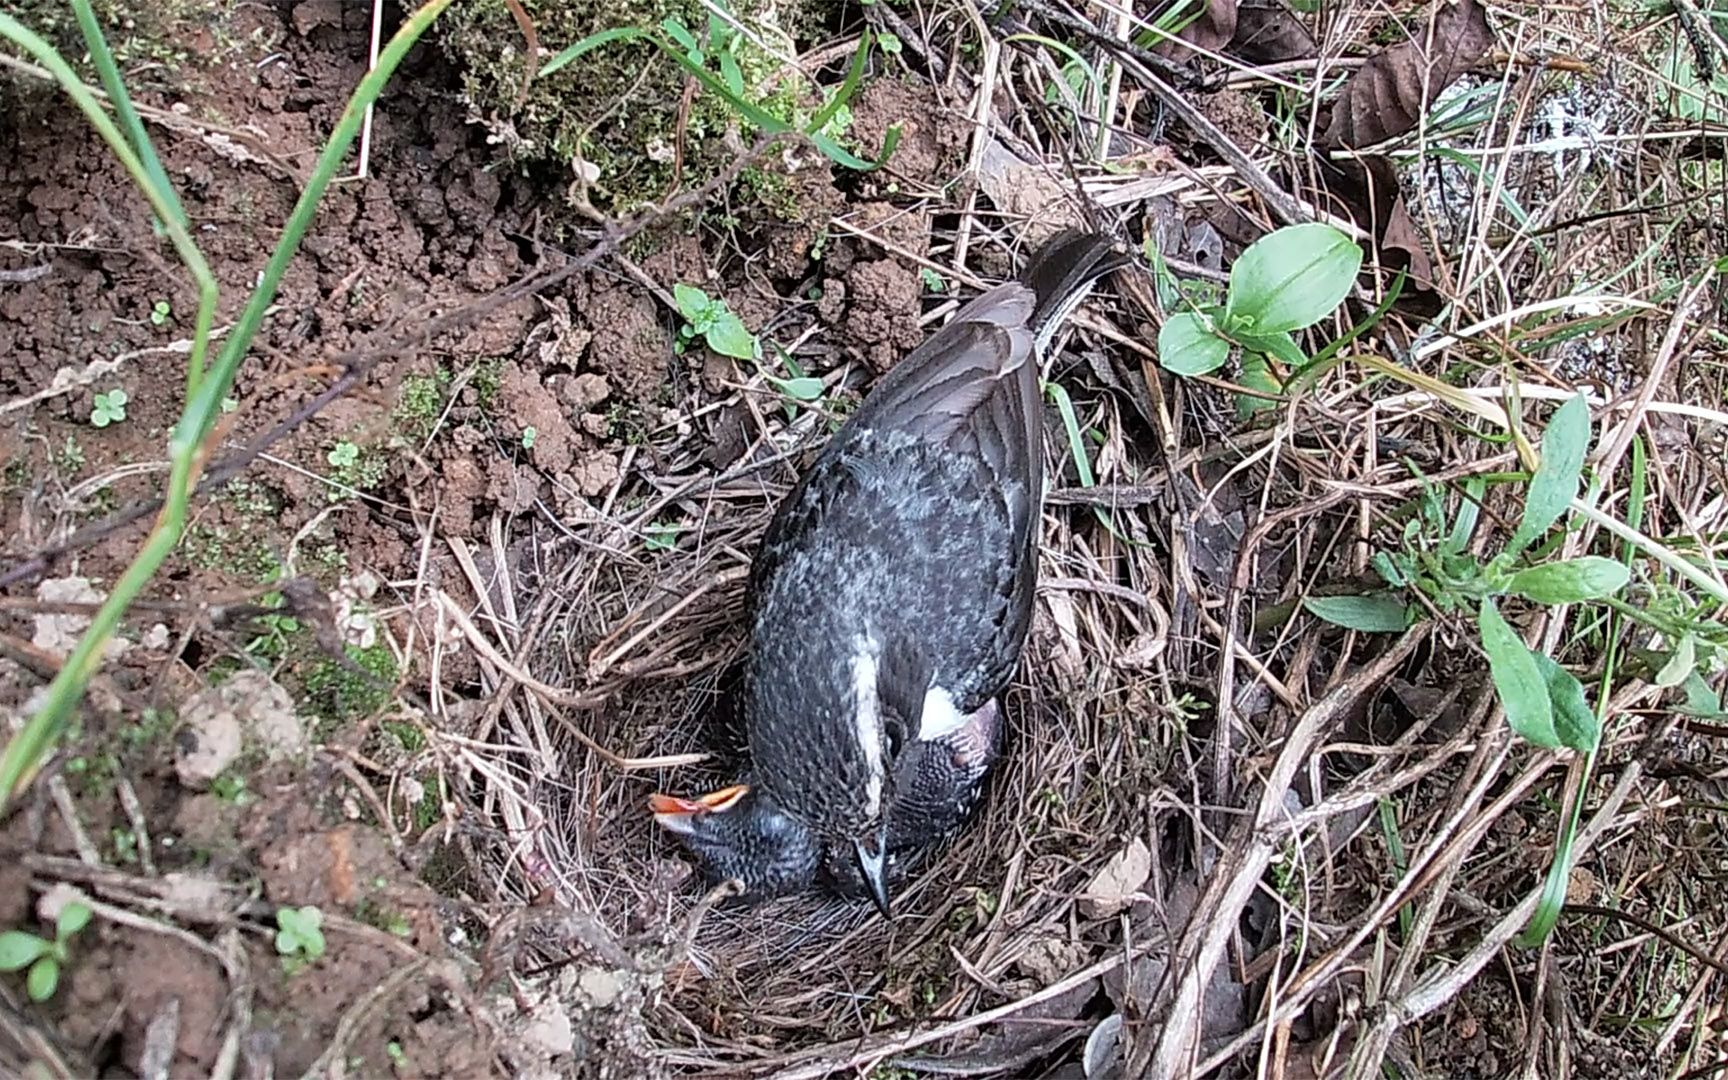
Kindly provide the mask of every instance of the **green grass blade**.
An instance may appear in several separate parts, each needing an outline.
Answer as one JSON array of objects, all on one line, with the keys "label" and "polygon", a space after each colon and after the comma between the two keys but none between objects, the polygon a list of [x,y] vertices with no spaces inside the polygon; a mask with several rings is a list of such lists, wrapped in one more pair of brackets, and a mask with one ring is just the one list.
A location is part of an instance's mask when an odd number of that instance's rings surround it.
[{"label": "green grass blade", "polygon": [[633,41],[647,36],[647,31],[642,27],[628,26],[601,31],[581,39],[557,53],[540,68],[536,77],[545,77],[554,73],[589,51],[615,41]]},{"label": "green grass blade", "polygon": [[[188,220],[129,96],[104,35],[88,0],[72,0],[72,6],[99,78],[113,106],[119,125],[142,164],[146,174],[171,209],[174,219],[183,229],[187,227]],[[166,232],[159,217],[157,223],[159,231]]]},{"label": "green grass blade", "polygon": [[854,53],[846,75],[842,83],[826,104],[815,115],[805,130],[812,135],[819,133],[842,107],[846,105],[858,89],[866,69],[873,37],[867,29],[862,35],[858,47]]}]

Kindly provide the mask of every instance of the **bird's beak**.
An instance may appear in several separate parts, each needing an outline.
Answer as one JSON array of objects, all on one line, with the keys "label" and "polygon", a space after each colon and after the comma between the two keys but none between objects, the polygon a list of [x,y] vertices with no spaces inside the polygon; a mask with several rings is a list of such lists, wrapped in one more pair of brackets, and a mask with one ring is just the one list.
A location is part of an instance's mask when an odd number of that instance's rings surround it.
[{"label": "bird's beak", "polygon": [[870,851],[868,845],[862,840],[854,841],[855,853],[858,867],[875,905],[884,918],[892,919],[886,874],[886,859],[887,841],[886,828],[884,824],[875,838],[875,852]]},{"label": "bird's beak", "polygon": [[694,821],[705,814],[732,809],[749,791],[748,785],[738,784],[692,798],[655,793],[649,796],[649,809],[661,826],[675,833],[688,834],[694,830]]}]

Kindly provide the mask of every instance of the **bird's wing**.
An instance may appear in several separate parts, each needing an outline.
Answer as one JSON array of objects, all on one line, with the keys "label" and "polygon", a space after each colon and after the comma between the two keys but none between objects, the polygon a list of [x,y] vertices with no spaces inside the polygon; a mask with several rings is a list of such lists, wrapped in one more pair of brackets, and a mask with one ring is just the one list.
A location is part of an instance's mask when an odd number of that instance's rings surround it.
[{"label": "bird's wing", "polygon": [[902,431],[937,445],[979,453],[999,476],[1028,480],[1039,453],[1038,396],[1033,317],[1037,297],[1029,287],[1013,281],[982,294],[878,381],[847,425],[855,430]]}]

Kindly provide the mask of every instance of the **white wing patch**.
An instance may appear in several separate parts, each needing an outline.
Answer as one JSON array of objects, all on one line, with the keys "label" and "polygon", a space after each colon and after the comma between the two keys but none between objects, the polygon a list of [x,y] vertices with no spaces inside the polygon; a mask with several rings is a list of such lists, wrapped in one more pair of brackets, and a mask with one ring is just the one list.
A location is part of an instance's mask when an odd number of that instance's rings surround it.
[{"label": "white wing patch", "polygon": [[919,741],[927,742],[940,739],[952,734],[971,721],[971,716],[960,713],[949,691],[939,686],[931,686],[925,695],[917,737]]},{"label": "white wing patch", "polygon": [[873,643],[860,637],[856,642],[851,664],[854,686],[854,718],[856,735],[867,766],[866,795],[869,815],[873,818],[880,812],[884,775],[882,756],[883,729],[877,688],[878,668]]}]

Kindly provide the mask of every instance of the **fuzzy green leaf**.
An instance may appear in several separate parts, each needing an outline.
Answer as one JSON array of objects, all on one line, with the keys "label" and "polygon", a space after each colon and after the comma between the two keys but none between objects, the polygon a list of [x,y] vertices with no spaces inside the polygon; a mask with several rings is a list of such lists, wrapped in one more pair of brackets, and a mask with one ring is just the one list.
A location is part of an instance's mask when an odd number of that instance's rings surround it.
[{"label": "fuzzy green leaf", "polygon": [[1200,316],[1193,312],[1181,312],[1168,319],[1159,332],[1159,353],[1161,367],[1180,375],[1195,376],[1207,374],[1221,367],[1228,358],[1230,345],[1212,333]]},{"label": "fuzzy green leaf", "polygon": [[51,944],[35,935],[16,930],[0,932],[0,972],[14,972],[23,969],[51,950]]},{"label": "fuzzy green leaf", "polygon": [[1560,743],[1582,753],[1589,753],[1597,747],[1600,739],[1600,723],[1597,714],[1589,705],[1582,685],[1578,679],[1549,657],[1539,652],[1531,652],[1532,656],[1545,681],[1552,709],[1554,727]]},{"label": "fuzzy green leaf", "polygon": [[1509,546],[1510,551],[1520,551],[1542,535],[1559,520],[1576,494],[1591,434],[1589,406],[1581,394],[1570,399],[1559,408],[1545,430],[1540,445],[1541,459],[1530,484],[1523,516]]},{"label": "fuzzy green leaf", "polygon": [[1226,309],[1233,316],[1247,321],[1252,333],[1262,335],[1297,330],[1314,324],[1337,308],[1355,283],[1363,258],[1361,248],[1345,234],[1326,224],[1308,223],[1281,228],[1251,245],[1236,261],[1231,270]]},{"label": "fuzzy green leaf", "polygon": [[1538,663],[1531,651],[1500,614],[1491,600],[1484,598],[1479,614],[1479,629],[1483,647],[1489,659],[1492,679],[1505,711],[1509,725],[1516,734],[1534,744],[1546,748],[1557,748],[1562,745],[1556,729],[1549,690]]},{"label": "fuzzy green leaf", "polygon": [[1585,556],[1575,559],[1545,563],[1519,571],[1510,577],[1507,588],[1512,592],[1542,604],[1566,604],[1606,597],[1615,594],[1628,583],[1630,575],[1626,566],[1618,561],[1596,556]]},{"label": "fuzzy green leaf", "polygon": [[1316,596],[1304,598],[1303,605],[1310,613],[1328,622],[1345,628],[1364,632],[1399,633],[1408,628],[1410,620],[1407,605],[1389,591],[1362,595]]},{"label": "fuzzy green leaf", "polygon": [[757,352],[757,340],[746,328],[738,316],[730,311],[722,309],[714,313],[712,322],[705,335],[708,345],[716,352],[726,356],[747,360],[755,359]]}]

